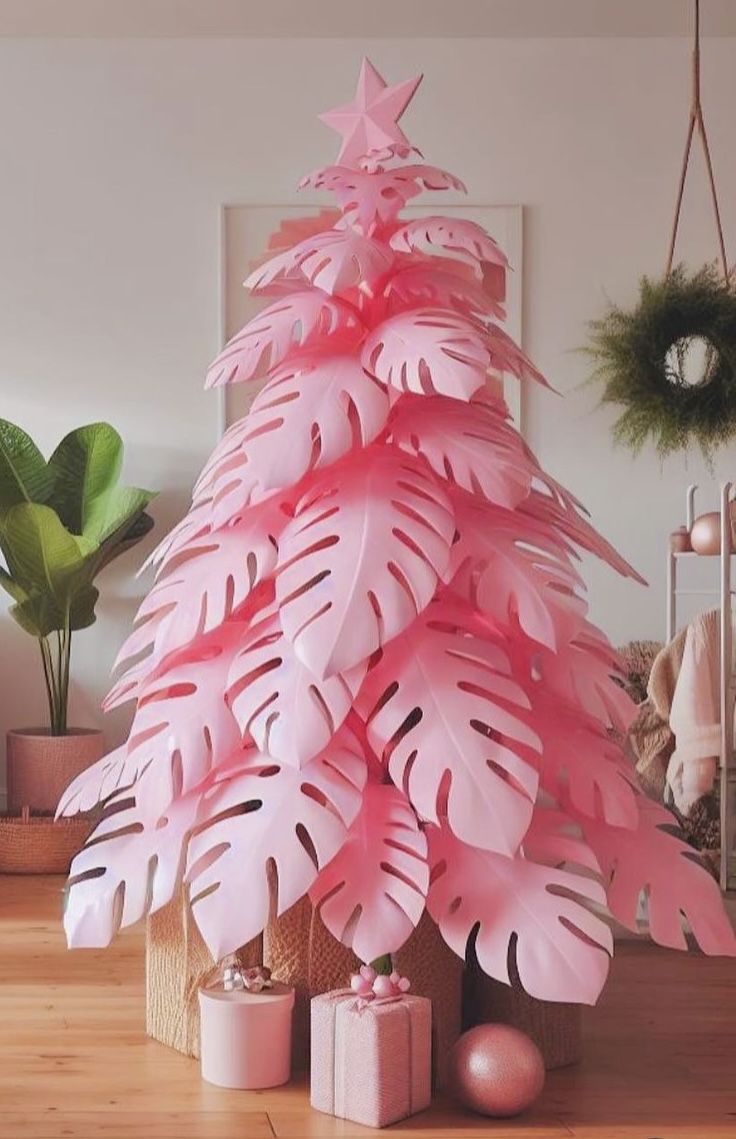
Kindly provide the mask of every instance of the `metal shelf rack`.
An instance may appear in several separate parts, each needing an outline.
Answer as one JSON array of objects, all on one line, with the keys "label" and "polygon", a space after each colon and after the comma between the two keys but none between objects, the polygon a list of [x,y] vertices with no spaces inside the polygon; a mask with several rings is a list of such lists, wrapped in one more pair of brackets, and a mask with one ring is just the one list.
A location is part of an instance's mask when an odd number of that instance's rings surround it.
[{"label": "metal shelf rack", "polygon": [[[673,638],[677,630],[677,598],[686,595],[717,596],[720,613],[719,680],[720,748],[720,826],[721,840],[720,883],[724,891],[736,891],[736,757],[734,753],[734,701],[736,690],[734,671],[732,598],[735,592],[732,586],[732,560],[735,553],[732,537],[731,504],[734,495],[732,482],[724,482],[720,489],[720,555],[714,555],[719,561],[719,589],[683,589],[678,586],[678,566],[680,561],[703,556],[690,551],[678,552],[668,548],[667,571],[667,602],[666,625],[667,643]],[[686,529],[691,532],[693,526],[696,485],[691,483],[686,492]]]}]

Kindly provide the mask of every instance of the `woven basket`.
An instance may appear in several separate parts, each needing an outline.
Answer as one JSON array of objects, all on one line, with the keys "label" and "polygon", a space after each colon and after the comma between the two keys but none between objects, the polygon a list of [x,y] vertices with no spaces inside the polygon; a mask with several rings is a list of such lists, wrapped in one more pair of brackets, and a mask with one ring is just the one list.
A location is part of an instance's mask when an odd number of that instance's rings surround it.
[{"label": "woven basket", "polygon": [[527,1034],[539,1046],[547,1071],[575,1064],[581,1060],[583,1048],[582,1031],[582,1010],[580,1005],[542,1001],[531,997],[517,985],[510,986],[487,977],[475,963],[468,968],[465,977],[465,1026],[469,1028],[478,1024],[493,1022],[512,1026]]},{"label": "woven basket", "polygon": [[0,814],[0,874],[67,874],[72,859],[84,844],[95,822],[87,817],[54,820],[52,815],[33,815],[26,806],[20,815]]}]

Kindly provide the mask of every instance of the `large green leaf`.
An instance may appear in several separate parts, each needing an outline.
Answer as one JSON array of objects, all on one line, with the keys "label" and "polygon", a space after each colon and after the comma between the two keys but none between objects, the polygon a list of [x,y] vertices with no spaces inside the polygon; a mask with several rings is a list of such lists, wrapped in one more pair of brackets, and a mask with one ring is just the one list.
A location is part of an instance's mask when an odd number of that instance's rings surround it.
[{"label": "large green leaf", "polygon": [[52,476],[43,456],[30,437],[20,428],[9,421],[0,419],[0,518],[10,507],[23,502],[46,502],[51,491]]},{"label": "large green leaf", "polygon": [[15,621],[27,632],[37,638],[45,637],[68,626],[70,631],[77,631],[93,624],[96,619],[95,609],[99,596],[98,590],[93,586],[86,586],[72,598],[69,611],[58,606],[50,595],[36,591],[9,608],[9,612]]},{"label": "large green leaf", "polygon": [[123,458],[123,445],[120,436],[109,424],[103,422],[86,425],[71,432],[60,442],[47,464],[54,482],[50,501],[66,528],[76,535],[86,531],[90,516],[101,507],[119,477]]},{"label": "large green leaf", "polygon": [[37,592],[48,595],[63,612],[70,604],[75,591],[75,580],[83,569],[85,556],[75,538],[66,530],[54,510],[41,504],[23,503],[10,508],[0,526],[0,542],[10,573],[17,584],[29,593]]},{"label": "large green leaf", "polygon": [[105,495],[95,500],[91,505],[82,534],[84,538],[97,546],[101,546],[123,535],[143,512],[154,496],[153,492],[131,487],[114,487]]}]

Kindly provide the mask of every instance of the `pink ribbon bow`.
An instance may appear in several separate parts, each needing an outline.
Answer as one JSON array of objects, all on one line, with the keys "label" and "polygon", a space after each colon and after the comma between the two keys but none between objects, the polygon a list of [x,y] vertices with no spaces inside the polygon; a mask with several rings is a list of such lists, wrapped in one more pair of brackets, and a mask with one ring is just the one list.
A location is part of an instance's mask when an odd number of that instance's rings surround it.
[{"label": "pink ribbon bow", "polygon": [[410,980],[395,971],[389,975],[377,974],[375,969],[369,965],[361,965],[359,972],[351,975],[350,986],[358,998],[360,1008],[374,1001],[387,1001],[398,1000],[410,990]]}]

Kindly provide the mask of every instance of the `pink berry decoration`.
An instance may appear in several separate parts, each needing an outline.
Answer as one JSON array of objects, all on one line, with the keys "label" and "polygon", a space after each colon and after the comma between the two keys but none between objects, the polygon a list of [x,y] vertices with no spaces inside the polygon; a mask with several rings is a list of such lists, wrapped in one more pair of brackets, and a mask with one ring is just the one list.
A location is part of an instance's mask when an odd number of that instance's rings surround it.
[{"label": "pink berry decoration", "polygon": [[[634,710],[619,683],[622,664],[603,633],[589,621],[578,555],[592,554],[629,579],[638,575],[593,527],[575,496],[544,471],[513,423],[498,382],[545,388],[543,375],[503,328],[507,256],[478,224],[431,208],[423,218],[401,214],[421,194],[462,193],[460,179],[424,161],[397,124],[419,82],[416,77],[389,86],[366,60],[354,101],[325,115],[343,139],[338,161],[309,174],[302,184],[333,196],[335,209],[281,228],[247,284],[265,306],[226,346],[209,369],[207,385],[254,384],[251,411],[224,433],[195,484],[190,509],[150,558],[156,576],[119,656],[119,672],[106,705],[134,704],[128,739],[71,784],[58,807],[62,816],[103,806],[102,821],[71,867],[64,921],[69,946],[106,946],[118,932],[168,903],[184,883],[199,930],[217,960],[259,935],[274,903],[279,914],[308,894],[327,928],[364,962],[398,951],[427,910],[449,946],[463,958],[471,934],[481,969],[504,983],[513,972],[533,998],[593,1003],[605,983],[613,946],[606,913],[635,930],[640,896],[646,890],[651,936],[662,945],[685,950],[684,924],[708,954],[735,954],[736,943],[715,882],[675,832],[673,816],[644,796],[618,742]],[[362,970],[354,991],[364,999],[405,984]],[[267,867],[277,868],[278,896],[270,897]]]}]

